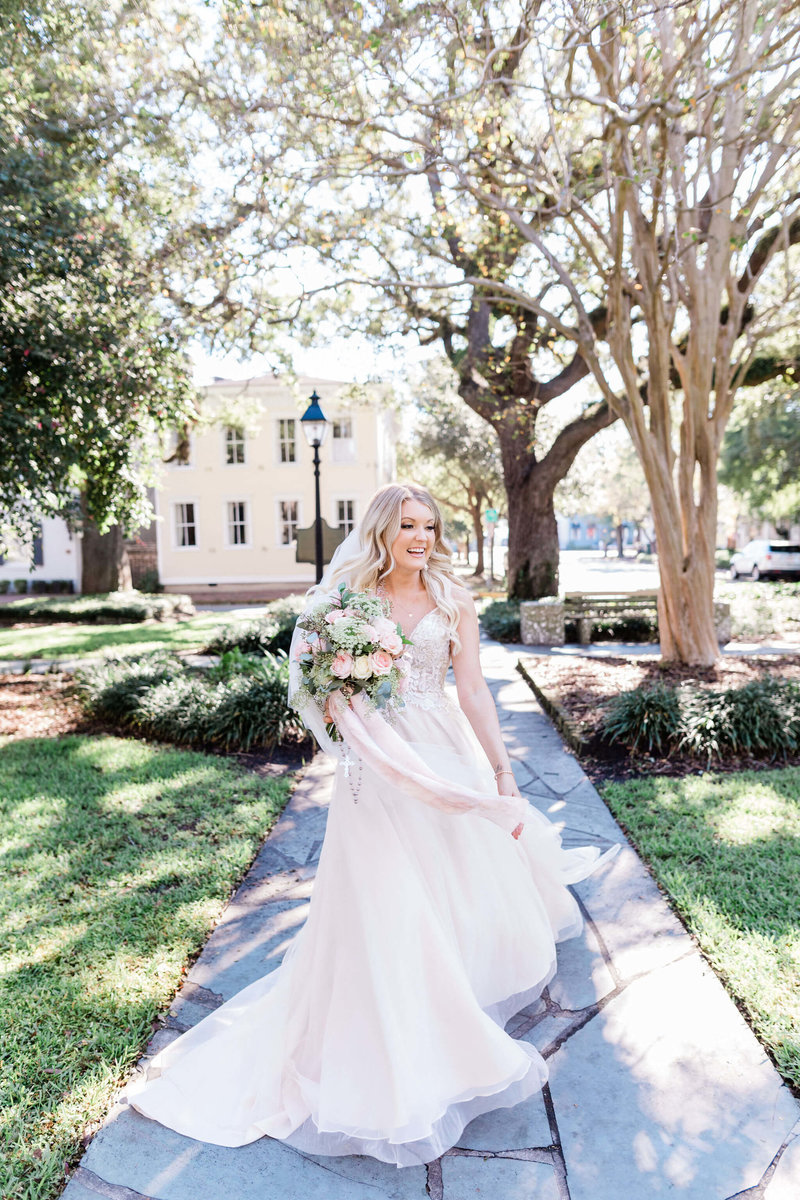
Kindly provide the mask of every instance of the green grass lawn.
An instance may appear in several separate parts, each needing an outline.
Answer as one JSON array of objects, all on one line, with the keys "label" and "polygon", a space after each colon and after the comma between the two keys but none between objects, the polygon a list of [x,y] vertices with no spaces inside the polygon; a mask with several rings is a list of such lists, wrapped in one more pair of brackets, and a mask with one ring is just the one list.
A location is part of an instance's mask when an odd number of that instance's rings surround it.
[{"label": "green grass lawn", "polygon": [[800,1089],[800,771],[787,769],[674,778],[653,777],[605,786],[603,796],[665,888],[718,974],[745,1011],[762,1042],[770,1049],[784,1078]]},{"label": "green grass lawn", "polygon": [[265,780],[224,759],[116,738],[75,737],[7,742],[0,751],[0,854],[4,878],[0,902],[0,1190],[4,1200],[47,1200],[64,1184],[64,1162],[75,1162],[87,1123],[98,1121],[149,1038],[153,1018],[171,1000],[188,959],[195,955],[286,801],[289,780]]},{"label": "green grass lawn", "polygon": [[140,623],[114,625],[86,624],[58,624],[34,626],[21,629],[0,628],[0,659],[52,659],[81,657],[99,653],[108,648],[118,649],[122,652],[147,651],[162,648],[177,650],[200,649],[209,641],[213,632],[229,618],[227,613],[207,613],[187,620],[173,623]]}]

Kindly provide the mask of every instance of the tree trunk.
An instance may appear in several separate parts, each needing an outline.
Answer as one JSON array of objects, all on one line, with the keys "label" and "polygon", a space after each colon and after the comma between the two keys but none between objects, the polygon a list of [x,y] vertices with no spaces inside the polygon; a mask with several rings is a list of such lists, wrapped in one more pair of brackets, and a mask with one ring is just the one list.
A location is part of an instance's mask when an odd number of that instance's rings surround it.
[{"label": "tree trunk", "polygon": [[[662,656],[665,661],[678,661],[693,665],[713,666],[719,654],[714,618],[713,597],[715,570],[715,541],[717,509],[715,479],[708,481],[698,503],[692,502],[692,511],[685,512],[673,487],[660,488],[651,486],[651,505],[658,549],[660,584],[658,599],[659,632]],[[685,537],[683,529],[693,525],[693,537]]]},{"label": "tree trunk", "polygon": [[114,526],[106,534],[100,534],[95,524],[85,511],[82,530],[82,562],[81,591],[85,594],[105,593],[120,590],[126,590],[132,587],[131,571],[122,530],[119,526]]},{"label": "tree trunk", "polygon": [[526,481],[511,483],[506,476],[506,485],[509,513],[514,513],[514,519],[509,524],[508,571],[508,593],[511,598],[526,600],[558,594],[559,551],[557,525],[554,511],[553,488],[541,472],[537,473],[534,469]]},{"label": "tree trunk", "polygon": [[483,536],[483,529],[481,517],[481,507],[480,502],[474,504],[470,504],[470,509],[474,532],[476,540],[477,554],[477,561],[474,575],[478,576],[482,576],[485,570]]},{"label": "tree trunk", "polygon": [[617,550],[618,558],[624,558],[624,548],[623,543],[624,527],[622,523],[621,523],[616,526],[615,534],[616,532]]}]

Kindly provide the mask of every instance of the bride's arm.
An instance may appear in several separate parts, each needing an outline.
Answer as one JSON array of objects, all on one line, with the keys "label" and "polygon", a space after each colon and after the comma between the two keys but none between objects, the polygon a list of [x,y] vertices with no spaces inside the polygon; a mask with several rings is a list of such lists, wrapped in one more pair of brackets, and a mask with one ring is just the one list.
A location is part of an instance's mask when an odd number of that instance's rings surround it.
[{"label": "bride's arm", "polygon": [[479,628],[474,603],[468,592],[460,589],[455,598],[459,606],[460,616],[458,628],[460,648],[453,656],[453,666],[459,702],[495,772],[498,792],[504,795],[520,795],[511,768],[509,756],[502,737],[494,700],[482,673],[479,654]]}]

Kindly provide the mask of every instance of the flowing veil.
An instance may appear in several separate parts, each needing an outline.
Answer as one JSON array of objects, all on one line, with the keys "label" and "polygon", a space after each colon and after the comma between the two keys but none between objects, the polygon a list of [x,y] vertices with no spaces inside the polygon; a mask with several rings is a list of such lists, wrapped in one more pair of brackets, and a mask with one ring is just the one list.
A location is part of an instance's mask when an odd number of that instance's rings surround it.
[{"label": "flowing veil", "polygon": [[[313,735],[322,751],[340,761],[344,760],[346,752],[342,743],[334,741],[327,732],[326,723],[318,707],[310,698],[298,701],[297,696],[302,686],[302,674],[298,658],[298,644],[303,640],[304,632],[296,623],[288,655],[290,659],[288,693],[288,702],[298,713],[307,729]],[[336,548],[319,584],[312,586],[306,594],[308,601],[303,615],[327,594],[333,592],[333,578],[342,565],[360,553],[362,545],[359,528],[355,527]]]}]

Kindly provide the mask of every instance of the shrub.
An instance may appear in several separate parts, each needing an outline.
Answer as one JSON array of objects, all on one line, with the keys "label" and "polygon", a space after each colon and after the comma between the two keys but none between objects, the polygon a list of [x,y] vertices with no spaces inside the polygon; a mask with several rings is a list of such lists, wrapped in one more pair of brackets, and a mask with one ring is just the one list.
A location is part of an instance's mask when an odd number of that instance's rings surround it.
[{"label": "shrub", "polygon": [[14,592],[18,594],[26,594],[28,590],[28,578],[23,579],[17,579],[13,580]]},{"label": "shrub", "polygon": [[602,735],[610,742],[622,742],[632,753],[644,746],[649,751],[668,752],[680,736],[681,726],[681,714],[678,696],[674,688],[661,683],[620,693],[607,706],[602,725]]},{"label": "shrub", "polygon": [[230,651],[238,649],[242,654],[264,655],[281,651],[288,653],[296,620],[305,605],[305,597],[289,597],[269,603],[265,616],[251,620],[231,622],[220,627],[205,649],[205,653],[223,655]]},{"label": "shrub", "polygon": [[763,677],[740,687],[723,691],[702,690],[684,698],[682,705],[682,732],[680,747],[710,759],[721,756],[725,752],[772,756],[794,752],[800,748],[800,687],[791,680]]},{"label": "shrub", "polygon": [[640,748],[667,754],[676,748],[709,760],[731,754],[774,756],[800,751],[800,686],[792,680],[764,676],[741,687],[722,690],[675,688],[665,684],[641,687],[616,696],[606,708],[600,734],[608,741],[622,743],[634,754]]},{"label": "shrub", "polygon": [[83,705],[90,715],[119,724],[126,724],[133,720],[142,696],[150,689],[180,676],[184,670],[183,664],[175,656],[162,652],[157,652],[138,658],[120,658],[110,655],[82,669],[75,677]]},{"label": "shrub", "polygon": [[[590,637],[591,641],[618,641],[636,643],[648,643],[658,641],[658,626],[656,614],[636,613],[629,613],[601,619],[592,623]],[[566,620],[565,625],[565,641],[570,642],[578,642],[578,620]]]},{"label": "shrub", "polygon": [[194,615],[195,611],[190,597],[177,594],[150,595],[132,590],[105,594],[79,596],[72,598],[34,597],[25,600],[13,601],[3,607],[2,617],[9,620],[38,620],[50,622],[105,623],[134,623],[150,619],[162,620]]},{"label": "shrub", "polygon": [[491,602],[484,609],[480,617],[481,623],[487,635],[501,642],[513,642],[517,643],[521,641],[520,618],[520,606],[518,601],[509,600]]},{"label": "shrub", "polygon": [[237,651],[226,656],[228,661],[205,675],[189,670],[176,656],[159,652],[134,659],[106,659],[77,673],[76,680],[83,704],[90,714],[147,735],[186,746],[205,747],[217,746],[229,750],[247,750],[255,746],[275,746],[291,730],[300,728],[299,718],[287,705],[289,662],[285,656],[249,659]]},{"label": "shrub", "polygon": [[9,580],[0,580],[0,594],[5,594],[9,592],[10,582]]},{"label": "shrub", "polygon": [[154,594],[163,592],[163,587],[160,582],[157,569],[150,568],[143,572],[136,585],[139,590],[144,593]]}]

